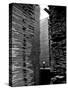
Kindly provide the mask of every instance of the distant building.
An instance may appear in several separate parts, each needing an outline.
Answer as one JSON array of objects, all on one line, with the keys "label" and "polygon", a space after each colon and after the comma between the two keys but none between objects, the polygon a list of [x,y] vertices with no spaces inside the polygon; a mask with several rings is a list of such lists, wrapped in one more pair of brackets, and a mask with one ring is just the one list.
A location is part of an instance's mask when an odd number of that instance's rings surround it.
[{"label": "distant building", "polygon": [[41,19],[40,22],[40,67],[44,66],[43,65],[43,62],[45,62],[45,66],[46,68],[49,67],[49,40],[48,36],[49,38],[48,33],[48,16],[47,18]]}]

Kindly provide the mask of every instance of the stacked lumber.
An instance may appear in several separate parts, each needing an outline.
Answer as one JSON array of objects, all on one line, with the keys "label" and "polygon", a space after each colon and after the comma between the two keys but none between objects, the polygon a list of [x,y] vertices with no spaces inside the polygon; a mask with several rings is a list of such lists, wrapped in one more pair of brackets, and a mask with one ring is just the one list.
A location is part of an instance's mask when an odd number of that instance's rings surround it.
[{"label": "stacked lumber", "polygon": [[[11,54],[10,56],[11,58],[9,62],[10,64],[9,69],[10,67],[10,72],[9,76],[10,74],[9,82],[10,86],[23,86],[34,85],[36,83],[35,78],[35,73],[34,73],[36,69],[34,70],[35,65],[34,64],[36,63],[32,63],[36,61],[32,60],[34,56],[35,57],[37,57],[33,54],[32,58],[31,55],[33,52],[31,51],[35,48],[33,48],[33,43],[35,43],[35,47],[37,47],[36,44],[36,42],[34,38],[35,35],[33,34],[37,31],[34,30],[38,30],[36,29],[38,25],[39,27],[38,19],[39,21],[39,15],[37,19],[36,18],[37,15],[35,15],[39,13],[35,12],[36,5],[26,4],[19,4],[13,3],[15,4],[10,4],[11,10],[12,12],[10,16],[11,16],[11,20],[10,23],[11,27],[10,27],[11,43],[8,43],[11,45],[10,50]],[[38,32],[38,36],[39,38],[39,34]],[[39,51],[35,51],[36,53]],[[39,63],[38,61],[37,65]],[[39,58],[39,55],[38,56]]]},{"label": "stacked lumber", "polygon": [[56,73],[60,75],[60,74],[64,75],[66,72],[66,7],[64,6],[49,6],[50,13],[49,26],[49,36],[50,42],[49,40],[50,46],[50,57],[52,70],[56,72]]}]

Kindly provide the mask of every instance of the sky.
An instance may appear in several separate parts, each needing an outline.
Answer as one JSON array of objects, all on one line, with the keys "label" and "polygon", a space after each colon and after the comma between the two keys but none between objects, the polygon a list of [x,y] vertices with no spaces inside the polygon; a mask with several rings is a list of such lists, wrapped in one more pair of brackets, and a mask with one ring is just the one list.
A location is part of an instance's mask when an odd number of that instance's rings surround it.
[{"label": "sky", "polygon": [[40,20],[44,19],[44,18],[48,17],[48,13],[44,11],[44,8],[47,8],[48,10],[48,6],[44,4],[40,4]]}]

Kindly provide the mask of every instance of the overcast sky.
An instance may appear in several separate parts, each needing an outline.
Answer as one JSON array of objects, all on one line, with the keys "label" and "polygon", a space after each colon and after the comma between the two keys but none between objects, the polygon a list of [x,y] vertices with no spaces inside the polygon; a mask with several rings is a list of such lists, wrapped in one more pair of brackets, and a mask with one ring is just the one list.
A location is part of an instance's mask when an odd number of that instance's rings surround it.
[{"label": "overcast sky", "polygon": [[44,8],[47,8],[48,10],[48,5],[42,4],[40,4],[40,20],[45,18],[48,17],[48,14],[45,10],[44,12]]}]

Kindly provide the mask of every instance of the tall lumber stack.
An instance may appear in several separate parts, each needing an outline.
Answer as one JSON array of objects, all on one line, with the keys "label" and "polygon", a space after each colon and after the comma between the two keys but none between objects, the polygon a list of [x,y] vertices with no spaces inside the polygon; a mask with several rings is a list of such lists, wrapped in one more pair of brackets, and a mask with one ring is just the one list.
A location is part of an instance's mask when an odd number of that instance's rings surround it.
[{"label": "tall lumber stack", "polygon": [[49,47],[50,52],[50,56],[51,68],[53,72],[54,70],[57,74],[61,75],[64,75],[66,72],[66,7],[64,6],[51,6],[53,5],[49,6],[49,10],[50,14],[49,19],[49,43],[50,47],[49,45],[50,49]]},{"label": "tall lumber stack", "polygon": [[39,63],[40,47],[40,35],[39,18],[39,12],[40,14],[39,6],[36,4],[21,4],[13,3],[9,5],[9,85],[12,86],[23,86],[34,85],[38,85],[39,83]]}]

